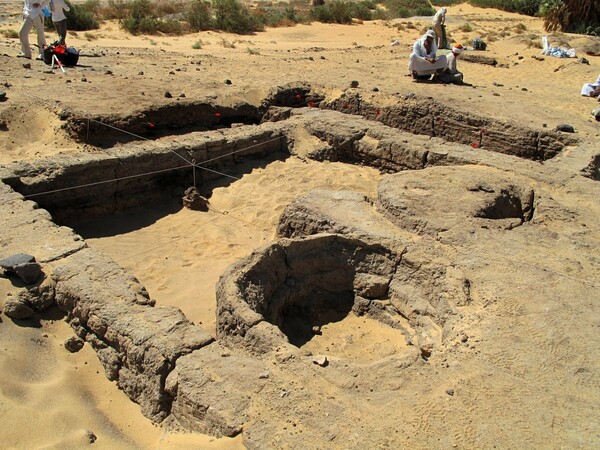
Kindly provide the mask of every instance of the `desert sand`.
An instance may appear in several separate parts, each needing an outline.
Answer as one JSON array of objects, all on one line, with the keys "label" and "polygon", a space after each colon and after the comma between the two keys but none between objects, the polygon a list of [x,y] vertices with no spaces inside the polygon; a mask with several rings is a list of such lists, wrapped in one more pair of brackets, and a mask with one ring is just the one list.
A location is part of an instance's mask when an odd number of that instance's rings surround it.
[{"label": "desert sand", "polygon": [[[63,74],[35,60],[27,70],[17,57],[18,39],[0,39],[0,69],[8,100],[0,105],[0,117],[9,130],[0,132],[0,163],[82,151],[98,151],[74,142],[62,131],[55,112],[66,106],[94,114],[119,113],[176,100],[183,93],[188,100],[213,95],[224,104],[241,99],[258,103],[271,87],[296,80],[326,86],[333,97],[357,80],[366,92],[376,88],[383,94],[413,93],[432,97],[455,108],[540,129],[566,122],[574,126],[582,139],[598,139],[600,129],[589,113],[599,102],[578,96],[581,84],[595,80],[600,71],[600,57],[584,55],[590,63],[547,57],[536,59],[540,49],[530,46],[544,34],[540,19],[462,5],[449,7],[447,26],[453,40],[468,45],[474,37],[496,34],[484,55],[495,58],[504,68],[458,61],[470,87],[412,82],[406,68],[411,46],[429,23],[427,18],[367,22],[350,26],[318,24],[272,29],[246,37],[208,31],[184,36],[133,36],[123,33],[114,22],[105,23],[100,30],[69,35],[69,44],[94,57],[81,56],[80,65]],[[375,199],[382,176],[377,169],[338,163],[320,163],[293,157],[234,174],[240,180],[212,190],[209,213],[181,209],[175,204],[140,208],[78,224],[76,229],[91,247],[107,254],[138,278],[158,305],[178,306],[190,320],[215,336],[215,283],[229,265],[274,238],[279,215],[294,198],[315,189],[352,190]],[[73,332],[61,318],[43,320],[36,326],[20,326],[3,315],[0,319],[0,435],[3,448],[85,448],[91,431],[97,438],[93,448],[243,448],[242,435],[232,439],[168,430],[151,423],[125,394],[105,378],[100,362],[89,345],[77,353],[67,353],[62,344]],[[326,353],[367,363],[400,351],[406,346],[404,336],[376,321],[355,317],[351,321],[328,324],[323,330],[324,339],[313,339],[306,348],[316,354]],[[589,448],[600,441],[594,419],[577,430],[561,429],[564,440],[522,441],[526,448],[551,448],[557,442]],[[552,403],[546,377],[536,385],[526,387],[538,392],[539,404],[523,407],[523,414],[545,415],[545,407]],[[590,345],[597,342],[597,285],[589,285]],[[462,429],[445,430],[456,437],[454,447],[480,448],[468,423]],[[598,279],[598,260],[589,267],[565,267],[566,272],[583,280]],[[596,380],[595,398],[580,399],[574,391],[559,401],[599,402],[598,360],[587,362]],[[18,29],[17,9],[3,4],[6,19],[1,28]],[[554,43],[568,42],[579,50],[587,39],[572,34],[552,37]],[[5,278],[0,278],[0,303],[17,289]],[[528,346],[528,335],[505,336],[506,345]],[[546,417],[552,428],[573,423],[568,417]],[[489,391],[484,385],[468,387],[482,401]],[[498,355],[520,369],[522,362],[517,354]],[[484,326],[493,326],[492,313],[481,308]],[[489,432],[502,436],[504,423],[489,426]],[[569,165],[572,149],[556,157]],[[412,448],[428,447],[424,443],[402,440]],[[457,29],[467,22],[474,27],[471,33]],[[570,339],[568,325],[557,342]],[[525,437],[530,433],[527,427],[513,431]],[[479,369],[469,365],[465,385],[469,385],[468,374]],[[418,430],[427,432],[427,423],[417,423]],[[203,46],[196,50],[191,45],[200,40]],[[515,31],[517,24],[523,24],[525,32]],[[174,99],[166,100],[165,91],[172,92]],[[438,425],[431,433],[445,433]],[[499,437],[498,448],[508,448]],[[226,48],[222,42],[234,43],[234,48]],[[396,39],[401,45],[389,46]],[[346,342],[361,343],[346,347]]]}]

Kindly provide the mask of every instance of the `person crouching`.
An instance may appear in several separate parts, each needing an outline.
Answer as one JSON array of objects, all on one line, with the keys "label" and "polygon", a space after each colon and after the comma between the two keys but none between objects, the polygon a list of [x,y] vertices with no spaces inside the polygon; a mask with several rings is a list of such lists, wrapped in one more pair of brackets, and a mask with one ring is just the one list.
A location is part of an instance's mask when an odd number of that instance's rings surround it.
[{"label": "person crouching", "polygon": [[451,52],[447,58],[447,63],[446,67],[438,77],[438,81],[443,83],[464,84],[463,78],[463,74],[457,68],[457,60],[464,50],[464,47],[460,44],[454,44]]},{"label": "person crouching", "polygon": [[432,74],[437,75],[443,71],[446,67],[446,56],[436,57],[437,46],[435,42],[435,32],[429,29],[422,37],[417,40],[413,46],[413,53],[410,55],[408,68],[414,79],[429,79]]}]

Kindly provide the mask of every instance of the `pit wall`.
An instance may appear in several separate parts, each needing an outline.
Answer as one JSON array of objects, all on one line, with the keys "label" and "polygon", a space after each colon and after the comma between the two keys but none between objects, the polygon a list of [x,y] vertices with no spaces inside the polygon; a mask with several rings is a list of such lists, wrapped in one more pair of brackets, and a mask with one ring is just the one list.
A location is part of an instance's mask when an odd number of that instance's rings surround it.
[{"label": "pit wall", "polygon": [[131,400],[139,404],[143,414],[154,422],[164,422],[216,436],[234,436],[242,432],[244,424],[248,421],[249,395],[264,368],[263,364],[253,359],[230,354],[204,330],[190,322],[177,307],[156,307],[143,286],[110,258],[92,249],[69,228],[55,225],[49,213],[21,196],[4,183],[0,183],[0,239],[1,257],[23,252],[35,256],[46,277],[45,283],[52,287],[55,303],[67,316],[67,320],[76,333],[95,350],[109,380],[115,381]]},{"label": "pit wall", "polygon": [[[184,189],[194,184],[194,169],[187,161],[195,161],[197,165],[210,160],[204,167],[217,172],[225,172],[241,158],[264,158],[273,153],[287,151],[287,142],[279,124],[266,124],[259,127],[243,127],[208,133],[193,133],[178,139],[165,139],[160,141],[132,143],[102,152],[91,152],[74,155],[60,155],[37,160],[32,163],[20,162],[0,167],[0,179],[25,196],[52,213],[55,222],[59,224],[69,223],[76,218],[98,216],[157,201],[169,194],[181,196]],[[197,186],[207,181],[221,177],[218,173],[196,168],[195,173]],[[77,189],[69,189],[75,186],[84,186]]]},{"label": "pit wall", "polygon": [[[311,87],[304,83],[292,83],[272,88],[259,105],[243,102],[227,105],[212,99],[193,101],[178,98],[176,103],[153,106],[147,109],[136,111],[126,116],[116,115],[97,115],[83,114],[72,111],[63,111],[60,118],[65,121],[63,127],[75,141],[107,149],[118,144],[147,139],[154,140],[165,136],[228,128],[235,124],[259,124],[265,112],[272,106],[303,107],[320,102],[324,98],[311,92]],[[121,130],[127,130],[125,134]]]},{"label": "pit wall", "polygon": [[303,318],[318,326],[328,323],[320,321],[327,316],[328,310],[338,310],[346,306],[332,302],[328,305],[315,304],[315,300],[333,296],[339,302],[349,295],[353,298],[351,308],[361,314],[365,313],[371,300],[382,299],[387,296],[389,284],[401,259],[401,253],[397,253],[376,242],[369,242],[341,235],[325,234],[298,240],[282,239],[273,244],[258,250],[231,266],[221,277],[217,287],[217,338],[236,347],[242,347],[254,354],[268,353],[277,348],[289,347],[288,339],[281,330],[286,318],[284,311],[290,306],[305,310],[309,316]]},{"label": "pit wall", "polygon": [[395,96],[391,102],[380,96],[366,95],[354,90],[347,90],[341,96],[321,103],[320,107],[345,113],[360,115],[370,120],[378,121],[388,126],[417,134],[443,138],[447,141],[468,145],[537,161],[542,161],[555,157],[565,146],[576,143],[575,138],[552,131],[539,131],[466,112],[460,111],[429,98],[419,97],[413,94],[402,96]]}]

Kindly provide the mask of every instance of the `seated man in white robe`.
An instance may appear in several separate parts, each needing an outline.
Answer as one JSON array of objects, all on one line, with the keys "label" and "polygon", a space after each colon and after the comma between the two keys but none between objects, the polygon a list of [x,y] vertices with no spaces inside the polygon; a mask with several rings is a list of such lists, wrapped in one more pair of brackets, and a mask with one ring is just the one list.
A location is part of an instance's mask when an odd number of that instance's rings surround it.
[{"label": "seated man in white robe", "polygon": [[435,34],[433,30],[428,30],[422,37],[415,42],[412,54],[410,55],[408,68],[414,79],[429,79],[432,74],[440,74],[446,67],[446,56],[436,57],[437,46],[435,42]]},{"label": "seated man in white robe", "polygon": [[581,93],[582,96],[596,97],[600,99],[600,74],[595,82],[593,83],[585,83],[582,88]]}]

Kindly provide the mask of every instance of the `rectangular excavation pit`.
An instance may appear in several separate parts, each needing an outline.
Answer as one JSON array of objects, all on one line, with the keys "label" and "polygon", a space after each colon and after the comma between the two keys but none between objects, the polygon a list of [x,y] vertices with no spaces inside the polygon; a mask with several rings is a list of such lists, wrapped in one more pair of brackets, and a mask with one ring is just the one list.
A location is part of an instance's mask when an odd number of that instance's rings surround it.
[{"label": "rectangular excavation pit", "polygon": [[[141,110],[126,116],[117,115],[97,116],[81,115],[74,112],[64,112],[60,118],[66,120],[64,127],[74,140],[102,148],[110,148],[116,145],[141,140],[155,140],[162,137],[199,131],[207,131],[228,128],[233,124],[244,124],[248,125],[260,123],[263,113],[262,108],[246,103],[242,103],[231,106],[220,105],[204,101],[190,101],[169,105],[155,106],[145,110]],[[121,130],[127,130],[126,134]]]},{"label": "rectangular excavation pit", "polygon": [[162,201],[165,197],[180,196],[186,188],[193,185],[195,180],[197,185],[221,177],[221,173],[245,158],[260,159],[277,153],[281,156],[286,152],[287,141],[277,124],[268,124],[259,128],[249,127],[223,130],[215,133],[194,133],[180,139],[168,139],[152,142],[141,142],[113,148],[107,151],[73,155],[63,155],[37,160],[33,163],[21,162],[6,166],[6,175],[2,176],[2,181],[52,214],[55,223],[63,225],[82,217],[94,217]]},{"label": "rectangular excavation pit", "polygon": [[370,96],[349,89],[337,98],[330,101],[321,103],[321,107],[349,114],[361,115],[367,119],[380,122],[387,126],[417,134],[439,137],[447,141],[471,146],[476,149],[480,148],[536,161],[548,160],[559,154],[565,146],[575,144],[578,139],[553,131],[531,129],[518,124],[499,121],[493,118],[481,116],[467,111],[460,111],[429,98],[421,97],[411,94],[393,97],[393,101],[374,94]]}]

